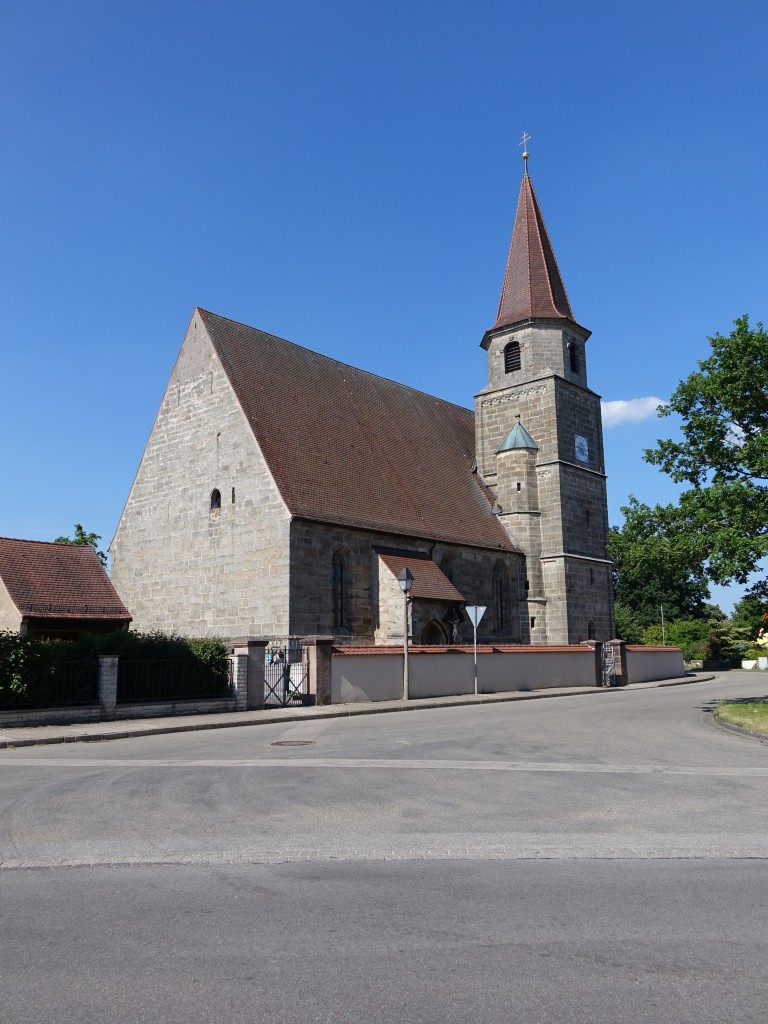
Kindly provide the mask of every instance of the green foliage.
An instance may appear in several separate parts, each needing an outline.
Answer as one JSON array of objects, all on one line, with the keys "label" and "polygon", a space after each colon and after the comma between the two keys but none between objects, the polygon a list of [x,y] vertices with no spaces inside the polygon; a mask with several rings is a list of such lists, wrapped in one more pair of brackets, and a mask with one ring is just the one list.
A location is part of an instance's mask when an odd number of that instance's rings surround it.
[{"label": "green foliage", "polygon": [[95,679],[99,656],[115,655],[127,662],[145,664],[144,679],[155,680],[154,686],[159,696],[162,692],[164,665],[188,662],[191,671],[187,675],[195,692],[209,691],[212,687],[218,692],[225,692],[229,681],[227,646],[221,638],[187,638],[159,633],[140,634],[124,630],[102,635],[85,634],[76,640],[50,640],[0,631],[0,706],[32,705],[43,706],[58,702],[54,696],[60,689],[60,677],[79,679],[77,666],[91,666],[93,672],[85,674],[80,690],[87,686],[92,688],[90,680]]},{"label": "green foliage", "polygon": [[90,546],[96,553],[103,566],[107,564],[107,557],[105,553],[98,548],[98,543],[102,536],[91,532],[86,533],[82,525],[75,523],[74,528],[75,533],[73,538],[63,536],[57,537],[54,542],[57,543],[81,546]]},{"label": "green foliage", "polygon": [[664,643],[668,646],[675,646],[681,648],[685,661],[703,659],[708,656],[708,641],[710,630],[710,623],[703,619],[679,619],[665,624],[663,634],[660,622],[645,629],[643,636],[643,643],[649,646],[660,646]]},{"label": "green foliage", "polygon": [[682,493],[677,506],[656,507],[652,512],[685,562],[705,565],[708,577],[716,583],[745,582],[761,558],[768,554],[768,336],[760,322],[753,330],[746,315],[734,321],[734,331],[727,337],[718,334],[710,339],[711,355],[698,363],[699,369],[679,384],[660,416],[681,415],[683,441],[664,440],[644,454],[647,462],[658,466],[676,482],[691,485]]},{"label": "green foliage", "polygon": [[617,601],[615,605],[615,613],[616,635],[630,644],[641,644],[643,640],[643,634],[645,625],[632,609]]},{"label": "green foliage", "polygon": [[621,528],[612,527],[609,534],[609,554],[613,562],[614,589],[617,606],[617,631],[622,639],[630,640],[629,629],[635,637],[639,631],[660,620],[660,607],[663,603],[665,619],[705,618],[705,602],[709,595],[704,569],[701,560],[679,543],[677,536],[668,530],[665,517],[630,496],[628,505],[621,510],[626,520]]}]

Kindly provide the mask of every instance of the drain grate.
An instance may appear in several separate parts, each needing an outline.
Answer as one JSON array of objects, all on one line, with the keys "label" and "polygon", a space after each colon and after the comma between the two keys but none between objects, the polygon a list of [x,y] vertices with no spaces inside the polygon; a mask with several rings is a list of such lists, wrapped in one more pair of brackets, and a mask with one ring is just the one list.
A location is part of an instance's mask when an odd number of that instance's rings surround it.
[{"label": "drain grate", "polygon": [[273,746],[285,747],[314,745],[314,741],[290,740],[285,740],[281,741],[276,741],[270,744]]}]

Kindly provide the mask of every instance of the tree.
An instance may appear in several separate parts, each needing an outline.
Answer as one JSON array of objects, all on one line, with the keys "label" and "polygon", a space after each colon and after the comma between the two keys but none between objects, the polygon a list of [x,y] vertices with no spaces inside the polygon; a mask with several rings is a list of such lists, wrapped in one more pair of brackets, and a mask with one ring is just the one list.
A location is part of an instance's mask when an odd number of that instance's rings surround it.
[{"label": "tree", "polygon": [[617,629],[624,640],[639,642],[644,628],[660,622],[660,605],[664,605],[664,614],[668,621],[676,619],[703,619],[707,617],[705,604],[709,593],[702,561],[680,544],[674,531],[670,533],[664,510],[650,508],[630,496],[628,505],[621,510],[626,520],[621,528],[612,527],[609,534],[609,553],[613,563],[614,590],[616,602]]},{"label": "tree", "polygon": [[57,543],[84,546],[90,546],[96,553],[103,566],[106,565],[107,557],[105,553],[98,548],[98,543],[102,536],[92,532],[86,533],[82,525],[75,523],[74,528],[75,534],[73,538],[62,536],[56,538],[54,542]]},{"label": "tree", "polygon": [[735,328],[727,338],[719,334],[709,339],[712,355],[698,363],[699,369],[679,384],[668,404],[659,410],[662,417],[677,413],[682,417],[683,442],[664,440],[644,454],[647,462],[658,466],[676,482],[692,485],[680,495],[678,506],[656,507],[653,512],[684,561],[703,563],[708,577],[716,583],[745,582],[761,558],[768,554],[768,335],[760,322],[751,330],[746,314],[733,322]]}]

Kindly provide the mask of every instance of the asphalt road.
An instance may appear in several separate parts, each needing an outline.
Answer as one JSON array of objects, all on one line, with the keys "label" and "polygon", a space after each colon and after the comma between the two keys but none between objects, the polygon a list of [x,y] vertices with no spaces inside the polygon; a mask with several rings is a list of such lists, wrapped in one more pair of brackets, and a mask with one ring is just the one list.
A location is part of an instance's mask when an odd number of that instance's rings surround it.
[{"label": "asphalt road", "polygon": [[27,1022],[351,1021],[451,1022],[758,1022],[768,1018],[768,897],[768,746],[718,729],[712,721],[713,702],[721,696],[766,696],[768,680],[733,672],[707,684],[540,701],[328,720],[87,744],[0,751],[0,1021]]}]

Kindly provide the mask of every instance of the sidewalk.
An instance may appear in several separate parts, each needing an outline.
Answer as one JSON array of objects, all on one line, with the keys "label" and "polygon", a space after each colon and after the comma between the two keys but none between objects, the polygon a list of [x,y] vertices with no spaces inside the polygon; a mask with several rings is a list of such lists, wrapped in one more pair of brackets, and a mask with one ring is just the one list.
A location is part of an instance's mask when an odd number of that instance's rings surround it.
[{"label": "sidewalk", "polygon": [[714,678],[713,674],[691,673],[684,677],[615,688],[582,687],[552,688],[529,691],[515,691],[507,693],[451,696],[407,701],[401,700],[312,707],[294,707],[254,711],[84,723],[68,725],[44,725],[31,727],[7,728],[0,730],[0,749],[63,743],[101,741],[143,736],[262,725],[320,719],[498,703],[570,696],[617,694],[631,690],[663,687],[708,681]]}]

